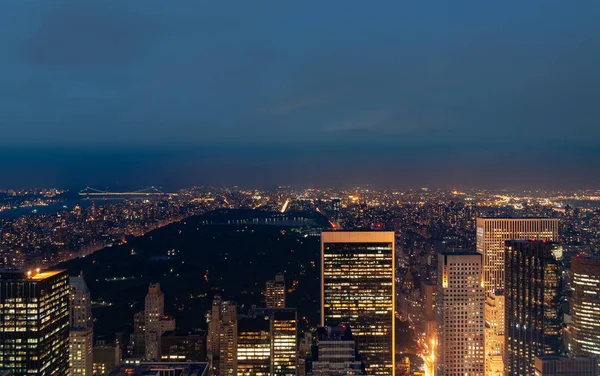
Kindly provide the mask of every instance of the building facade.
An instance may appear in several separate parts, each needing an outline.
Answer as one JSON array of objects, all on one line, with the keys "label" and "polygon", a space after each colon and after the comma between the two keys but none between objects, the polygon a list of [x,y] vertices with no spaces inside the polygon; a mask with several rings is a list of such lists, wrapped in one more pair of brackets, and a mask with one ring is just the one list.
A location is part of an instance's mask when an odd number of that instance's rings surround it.
[{"label": "building facade", "polygon": [[203,331],[184,332],[173,330],[164,332],[161,338],[161,361],[166,362],[206,362],[206,347],[207,333]]},{"label": "building facade", "polygon": [[506,242],[505,328],[505,365],[508,376],[533,375],[535,368],[535,356],[557,355],[561,346],[561,323],[560,307],[561,285],[560,257],[554,252],[555,244],[545,241],[519,240]]},{"label": "building facade", "polygon": [[395,277],[394,232],[346,232],[338,231],[321,233],[322,263],[322,282],[321,286],[322,316],[322,326],[332,326],[343,322],[350,325],[357,340],[358,350],[365,364],[367,375],[395,375]]},{"label": "building facade", "polygon": [[504,295],[501,291],[494,293],[489,293],[486,297],[484,308],[485,330],[485,336],[486,376],[504,376],[504,364],[503,359],[505,339],[504,333],[505,309]]},{"label": "building facade", "polygon": [[[483,255],[484,271],[484,283],[486,295],[493,294],[499,295],[504,291],[505,271],[505,242],[511,240],[544,240],[553,242],[558,241],[558,219],[550,218],[476,218],[476,235],[477,251]],[[501,343],[499,356],[495,351],[486,351],[489,376],[496,374],[496,370],[505,368],[505,364],[499,364],[505,358],[504,351],[505,346]],[[504,332],[504,321],[494,321],[494,318],[486,317],[486,323],[499,333]],[[494,341],[501,340],[501,336],[494,335],[487,337]],[[494,342],[485,347],[491,349],[497,347]],[[487,312],[494,312],[492,309]]]},{"label": "building facade", "polygon": [[94,362],[93,366],[94,370],[94,375],[99,376],[107,375],[117,366],[121,363],[121,350],[118,344],[105,341],[105,340],[100,339],[95,341],[93,349],[94,357]]},{"label": "building facade", "polygon": [[160,340],[162,335],[166,330],[175,330],[175,323],[174,319],[164,316],[164,295],[161,290],[159,282],[154,284],[150,284],[148,293],[145,299],[145,308],[144,315],[145,321],[144,325],[145,343],[145,359],[152,360],[158,360],[160,357]]},{"label": "building facade", "polygon": [[285,281],[283,273],[278,273],[275,277],[275,279],[267,281],[266,286],[266,308],[285,308],[286,304],[286,300]]},{"label": "building facade", "polygon": [[484,265],[484,281],[486,294],[504,290],[505,272],[505,242],[512,240],[529,240],[533,239],[554,242],[558,241],[558,219],[552,218],[477,218],[476,225],[477,231],[476,235],[477,251],[483,255]]},{"label": "building facade", "polygon": [[572,330],[572,350],[574,355],[584,355],[600,357],[600,257],[592,257],[578,256],[571,259],[572,284],[573,294],[571,298]]},{"label": "building facade", "polygon": [[69,278],[70,284],[70,331],[69,350],[70,376],[91,376],[93,373],[93,328],[91,312],[91,302],[89,290],[82,276]]},{"label": "building facade", "polygon": [[438,328],[437,353],[438,365],[436,374],[447,376],[484,376],[484,332],[485,324],[483,316],[484,307],[483,264],[482,255],[475,252],[449,252],[438,255],[438,279],[437,308]]},{"label": "building facade", "polygon": [[297,313],[295,309],[269,308],[265,309],[253,307],[247,315],[238,318],[237,375],[247,375],[296,376],[297,372]]},{"label": "building facade", "polygon": [[0,270],[0,371],[9,371],[14,376],[36,375],[41,376],[66,376],[69,372],[69,279],[66,270],[34,271],[23,272],[16,271]]},{"label": "building facade", "polygon": [[237,328],[238,328],[237,361],[237,376],[270,376],[271,368],[271,345],[270,322],[267,316],[259,316],[249,317],[245,316],[239,318]]},{"label": "building facade", "polygon": [[555,356],[544,356],[535,358],[535,376],[598,376],[598,365],[596,359],[589,357],[577,357]]},{"label": "building facade", "polygon": [[312,370],[309,376],[338,376],[363,375],[362,364],[356,348],[356,340],[352,334],[350,326],[345,324],[340,324],[335,326],[323,327],[317,328],[317,359],[312,362]]},{"label": "building facade", "polygon": [[207,342],[207,356],[212,367],[212,373],[217,376],[232,376],[237,374],[237,306],[234,302],[228,301],[223,301],[219,295],[215,295],[209,315],[209,320]]}]

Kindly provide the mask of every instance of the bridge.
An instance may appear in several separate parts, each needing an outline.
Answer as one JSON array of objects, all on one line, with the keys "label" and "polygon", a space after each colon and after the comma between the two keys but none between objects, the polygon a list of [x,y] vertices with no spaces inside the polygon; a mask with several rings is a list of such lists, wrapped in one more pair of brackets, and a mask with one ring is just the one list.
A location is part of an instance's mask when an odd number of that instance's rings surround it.
[{"label": "bridge", "polygon": [[88,197],[140,197],[163,196],[176,196],[176,193],[166,193],[161,191],[154,186],[136,191],[130,192],[116,192],[105,190],[98,190],[89,186],[78,192],[79,196]]}]

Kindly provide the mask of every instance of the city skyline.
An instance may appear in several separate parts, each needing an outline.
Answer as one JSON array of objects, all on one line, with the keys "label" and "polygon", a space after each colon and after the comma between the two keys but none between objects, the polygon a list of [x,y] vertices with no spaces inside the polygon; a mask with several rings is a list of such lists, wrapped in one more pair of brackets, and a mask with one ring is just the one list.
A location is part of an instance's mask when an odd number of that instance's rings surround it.
[{"label": "city skyline", "polygon": [[0,367],[0,376],[361,376],[600,376],[600,83],[600,1],[419,2],[342,0],[290,2],[246,1],[220,2],[145,0],[73,0],[29,1],[7,0],[0,11]]}]

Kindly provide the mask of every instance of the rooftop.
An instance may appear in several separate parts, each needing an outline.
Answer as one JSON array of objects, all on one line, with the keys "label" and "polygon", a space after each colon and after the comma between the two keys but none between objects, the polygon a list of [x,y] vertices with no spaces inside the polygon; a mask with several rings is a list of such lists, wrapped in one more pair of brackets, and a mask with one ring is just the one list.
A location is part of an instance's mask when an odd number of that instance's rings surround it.
[{"label": "rooftop", "polygon": [[143,362],[137,365],[120,365],[108,375],[111,376],[158,376],[163,375],[165,371],[174,371],[174,376],[208,376],[208,363],[194,362],[184,362],[180,363],[172,362]]}]

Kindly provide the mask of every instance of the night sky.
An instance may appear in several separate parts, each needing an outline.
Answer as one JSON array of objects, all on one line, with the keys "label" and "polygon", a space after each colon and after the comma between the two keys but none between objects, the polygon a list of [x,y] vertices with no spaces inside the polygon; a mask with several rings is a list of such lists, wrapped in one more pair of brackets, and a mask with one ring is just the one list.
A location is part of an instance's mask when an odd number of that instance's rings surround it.
[{"label": "night sky", "polygon": [[600,188],[600,1],[301,1],[63,1],[3,0],[0,12],[0,188],[52,185],[71,188],[157,185],[172,188],[196,184],[236,184],[261,187],[277,184],[308,186],[372,185],[377,187]]}]

